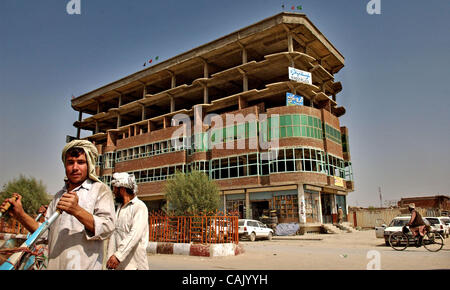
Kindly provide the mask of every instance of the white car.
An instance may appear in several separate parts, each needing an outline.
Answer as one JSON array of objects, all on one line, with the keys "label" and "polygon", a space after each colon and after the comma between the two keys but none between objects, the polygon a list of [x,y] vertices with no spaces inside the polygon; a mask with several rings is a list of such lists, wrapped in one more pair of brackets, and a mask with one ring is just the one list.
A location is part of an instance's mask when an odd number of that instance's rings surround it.
[{"label": "white car", "polygon": [[403,226],[404,226],[410,221],[411,217],[412,216],[398,216],[400,217],[395,217],[388,226],[384,224],[383,225],[379,227],[375,227],[375,231],[377,239],[378,238],[384,238],[386,246],[389,246],[389,237],[391,233],[401,231]]},{"label": "white car", "polygon": [[450,217],[439,217],[444,224],[444,232],[446,236],[447,239],[450,235]]},{"label": "white car", "polygon": [[448,237],[448,225],[445,224],[447,218],[448,220],[448,217],[425,217],[431,224],[431,226],[432,230],[438,232],[444,237]]},{"label": "white car", "polygon": [[239,237],[242,238],[249,238],[252,242],[256,240],[258,238],[265,238],[269,240],[271,240],[273,236],[273,230],[269,228],[264,224],[260,222],[255,220],[245,219],[239,219],[238,222],[238,229]]}]

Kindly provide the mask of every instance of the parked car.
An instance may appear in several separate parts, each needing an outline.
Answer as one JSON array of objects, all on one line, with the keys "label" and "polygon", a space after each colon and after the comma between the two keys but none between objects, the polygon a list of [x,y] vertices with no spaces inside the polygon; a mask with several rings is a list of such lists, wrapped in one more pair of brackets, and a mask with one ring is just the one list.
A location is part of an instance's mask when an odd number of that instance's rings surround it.
[{"label": "parked car", "polygon": [[387,246],[389,246],[389,238],[390,234],[394,232],[401,231],[403,226],[404,226],[408,223],[411,218],[411,216],[398,216],[400,217],[395,217],[390,223],[387,227],[386,223],[379,227],[375,227],[375,231],[377,239],[378,238],[384,238],[386,247]]},{"label": "parked car", "polygon": [[445,232],[444,232],[447,239],[450,235],[450,217],[440,217],[441,220],[444,224],[444,228]]},{"label": "parked car", "polygon": [[425,219],[426,219],[430,222],[432,230],[438,232],[444,237],[448,237],[448,227],[445,223],[445,221],[447,217],[425,217]]},{"label": "parked car", "polygon": [[271,240],[273,235],[273,230],[269,228],[264,224],[256,220],[244,219],[239,219],[238,222],[238,228],[239,238],[247,238],[251,240],[249,241],[254,241],[258,238],[265,238],[269,240]]},{"label": "parked car", "polygon": [[207,231],[208,233],[211,232],[218,236],[228,235],[229,234],[229,230],[227,229],[231,229],[231,224],[232,223],[219,220],[213,220],[210,225]]}]

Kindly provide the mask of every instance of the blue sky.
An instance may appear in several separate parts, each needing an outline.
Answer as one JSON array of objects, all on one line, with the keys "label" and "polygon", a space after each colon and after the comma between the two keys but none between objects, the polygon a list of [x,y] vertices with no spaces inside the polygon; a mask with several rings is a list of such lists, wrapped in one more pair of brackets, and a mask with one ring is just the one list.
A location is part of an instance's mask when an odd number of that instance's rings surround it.
[{"label": "blue sky", "polygon": [[162,61],[281,12],[284,3],[288,12],[291,6],[302,5],[302,11],[345,57],[345,67],[334,77],[343,84],[343,90],[338,96],[338,103],[346,107],[347,111],[340,124],[349,127],[351,149],[356,191],[349,194],[349,204],[362,206],[379,205],[378,186],[382,189],[383,200],[393,200],[409,196],[449,194],[450,182],[450,103],[449,96],[450,38],[449,1],[381,0],[381,15],[369,15],[366,10],[367,0],[320,0],[286,1],[271,0],[223,1],[207,1],[81,0],[81,15],[67,15],[66,8],[67,0],[28,1],[24,0],[1,0],[0,8],[0,185],[23,173],[43,180],[52,195],[61,187],[64,173],[60,155],[67,135],[76,135],[76,130],[72,125],[79,115],[70,106],[71,95],[78,96],[142,69],[142,63],[157,56]]}]

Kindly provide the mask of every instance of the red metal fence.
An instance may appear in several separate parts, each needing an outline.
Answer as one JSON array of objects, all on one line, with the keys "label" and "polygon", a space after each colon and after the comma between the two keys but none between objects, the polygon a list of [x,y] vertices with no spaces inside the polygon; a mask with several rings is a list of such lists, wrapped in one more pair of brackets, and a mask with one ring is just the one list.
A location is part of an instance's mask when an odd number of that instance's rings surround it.
[{"label": "red metal fence", "polygon": [[210,244],[217,243],[233,243],[238,244],[239,240],[238,229],[238,215],[225,215],[219,212],[212,214],[199,214],[187,216],[179,216],[167,215],[161,212],[151,212],[149,215],[149,240],[153,242],[196,243]]}]

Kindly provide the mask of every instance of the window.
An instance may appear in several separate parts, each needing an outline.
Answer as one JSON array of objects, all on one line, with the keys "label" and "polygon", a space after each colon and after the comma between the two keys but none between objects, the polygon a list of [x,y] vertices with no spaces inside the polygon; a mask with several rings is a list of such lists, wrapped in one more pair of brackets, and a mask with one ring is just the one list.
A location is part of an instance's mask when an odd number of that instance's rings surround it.
[{"label": "window", "polygon": [[327,154],[327,167],[328,175],[331,176],[335,176],[346,179],[345,178],[345,173],[344,162],[343,160],[332,155]]},{"label": "window", "polygon": [[324,123],[325,137],[338,144],[342,144],[342,139],[340,131],[332,127],[326,123]]},{"label": "window", "polygon": [[301,137],[305,137],[319,139],[323,139],[322,132],[322,123],[320,119],[316,117],[302,114],[294,114],[292,115],[283,115],[279,117],[279,126],[277,126],[276,121],[277,117],[268,118],[268,122],[261,122],[261,128],[262,134],[266,135],[266,130],[270,140],[278,138]]},{"label": "window", "polygon": [[342,139],[341,137],[343,150],[344,153],[348,153],[350,151],[349,148],[348,139],[348,135],[344,134],[342,134]]},{"label": "window", "polygon": [[96,166],[100,167],[101,169],[103,165],[103,155],[99,155],[98,158],[97,163],[96,161]]},{"label": "window", "polygon": [[115,153],[113,152],[111,153],[106,153],[105,156],[105,167],[103,168],[113,168],[114,166],[114,161]]},{"label": "window", "polygon": [[275,160],[269,160],[270,168],[270,173],[289,172],[303,171],[325,173],[324,166],[323,151],[315,149],[309,148],[281,148],[278,153]]}]

